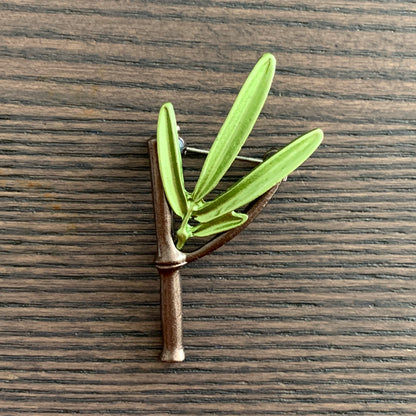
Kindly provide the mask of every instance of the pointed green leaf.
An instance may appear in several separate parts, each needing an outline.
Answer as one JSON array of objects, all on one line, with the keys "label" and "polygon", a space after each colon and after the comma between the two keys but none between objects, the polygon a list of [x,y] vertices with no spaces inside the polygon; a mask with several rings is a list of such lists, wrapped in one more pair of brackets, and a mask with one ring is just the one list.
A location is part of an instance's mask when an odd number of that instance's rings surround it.
[{"label": "pointed green leaf", "polygon": [[192,235],[196,237],[203,237],[212,235],[226,231],[239,226],[243,224],[248,218],[247,214],[241,213],[237,213],[233,211],[206,223],[202,223],[192,228]]},{"label": "pointed green leaf", "polygon": [[274,76],[276,61],[272,54],[265,54],[258,62],[248,77],[241,90],[214,142],[204,164],[199,178],[192,196],[193,201],[198,202],[214,189],[223,176],[229,168],[249,135],[257,119],[267,97]]},{"label": "pointed green leaf", "polygon": [[230,211],[238,208],[252,201],[261,195],[283,179],[299,166],[314,152],[321,142],[323,138],[323,133],[321,129],[316,129],[302,136],[291,143],[270,158],[259,165],[247,175],[214,200],[206,203],[194,212],[196,220],[203,222],[211,221]]},{"label": "pointed green leaf", "polygon": [[182,160],[179,145],[177,127],[175,115],[173,107],[171,103],[165,103],[160,110],[157,129],[157,146],[159,166],[160,173],[166,197],[173,211],[179,216],[183,218],[186,214],[187,210],[187,201],[182,168]]}]

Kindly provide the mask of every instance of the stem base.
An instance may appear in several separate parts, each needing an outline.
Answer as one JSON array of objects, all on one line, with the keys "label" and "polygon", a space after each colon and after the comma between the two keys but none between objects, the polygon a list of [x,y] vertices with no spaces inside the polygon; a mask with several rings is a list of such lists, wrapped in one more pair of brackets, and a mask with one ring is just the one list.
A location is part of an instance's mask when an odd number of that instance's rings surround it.
[{"label": "stem base", "polygon": [[185,355],[183,347],[178,349],[170,350],[164,349],[160,357],[161,361],[166,362],[181,362],[185,360]]}]

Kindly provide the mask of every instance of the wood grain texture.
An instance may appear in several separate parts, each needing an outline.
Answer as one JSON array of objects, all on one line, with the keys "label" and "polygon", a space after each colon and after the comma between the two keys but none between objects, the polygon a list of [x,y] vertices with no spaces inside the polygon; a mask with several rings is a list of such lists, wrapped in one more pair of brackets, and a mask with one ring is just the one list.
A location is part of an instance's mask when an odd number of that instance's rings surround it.
[{"label": "wood grain texture", "polygon": [[[0,309],[0,414],[10,416],[33,415],[356,415],[416,415],[416,264],[415,260],[416,6],[413,1],[355,0],[253,2],[248,0],[173,1],[83,0],[13,0],[0,2]],[[306,131],[320,126],[327,136],[317,153],[284,183],[263,213],[237,238],[212,255],[183,269],[184,331],[187,362],[170,366],[157,361],[161,346],[158,275],[152,261],[156,250],[146,141],[155,131],[159,107],[167,100],[174,104],[183,137],[192,145],[209,148],[248,72],[264,51],[277,56],[277,71],[269,98],[243,153],[260,157],[270,146],[280,147]],[[188,186],[195,182],[202,162],[199,158],[186,161]],[[244,164],[230,170],[225,185],[245,172]]]}]

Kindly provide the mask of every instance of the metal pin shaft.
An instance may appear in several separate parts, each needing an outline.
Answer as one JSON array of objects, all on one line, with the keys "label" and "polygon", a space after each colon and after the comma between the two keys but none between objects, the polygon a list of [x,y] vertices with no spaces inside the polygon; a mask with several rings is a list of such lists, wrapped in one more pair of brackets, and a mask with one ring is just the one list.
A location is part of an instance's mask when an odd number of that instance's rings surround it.
[{"label": "metal pin shaft", "polygon": [[[263,162],[263,160],[256,158],[241,156],[237,156],[235,159],[249,162],[256,163],[258,164]],[[186,146],[185,149],[187,151],[200,154],[205,154],[205,155],[209,153],[207,150]]]}]

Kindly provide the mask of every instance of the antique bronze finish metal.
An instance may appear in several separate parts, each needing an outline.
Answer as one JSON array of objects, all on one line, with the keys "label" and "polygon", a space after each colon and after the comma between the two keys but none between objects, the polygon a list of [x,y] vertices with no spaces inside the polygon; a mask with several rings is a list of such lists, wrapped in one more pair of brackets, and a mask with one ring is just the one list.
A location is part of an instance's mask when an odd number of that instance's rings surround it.
[{"label": "antique bronze finish metal", "polygon": [[165,196],[159,170],[156,139],[152,138],[148,143],[150,160],[153,196],[154,211],[156,227],[157,245],[157,252],[155,263],[160,275],[161,292],[161,316],[163,336],[163,349],[160,360],[167,362],[182,362],[185,358],[182,337],[182,303],[180,273],[181,267],[206,255],[220,247],[237,235],[252,222],[269,201],[277,190],[280,182],[246,208],[247,220],[244,224],[219,235],[197,250],[190,253],[182,252],[176,248],[172,236],[172,214]]}]

